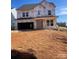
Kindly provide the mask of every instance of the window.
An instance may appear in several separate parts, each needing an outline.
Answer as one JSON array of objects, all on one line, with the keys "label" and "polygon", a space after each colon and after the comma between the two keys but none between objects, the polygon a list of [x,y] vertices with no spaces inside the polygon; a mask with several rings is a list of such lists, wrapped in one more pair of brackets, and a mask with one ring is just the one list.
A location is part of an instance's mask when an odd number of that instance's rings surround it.
[{"label": "window", "polygon": [[22,14],[23,17],[28,17],[28,12],[25,13],[24,11]]},{"label": "window", "polygon": [[50,26],[50,22],[51,21],[47,20],[47,26]]},{"label": "window", "polygon": [[48,10],[48,15],[51,15],[51,10]]},{"label": "window", "polygon": [[53,20],[47,20],[47,26],[53,26]]},{"label": "window", "polygon": [[28,12],[26,12],[26,17],[28,17]]},{"label": "window", "polygon": [[25,13],[22,13],[22,16],[25,17]]},{"label": "window", "polygon": [[40,11],[38,9],[38,15],[40,15]]},{"label": "window", "polygon": [[51,26],[53,26],[53,20],[51,20]]}]

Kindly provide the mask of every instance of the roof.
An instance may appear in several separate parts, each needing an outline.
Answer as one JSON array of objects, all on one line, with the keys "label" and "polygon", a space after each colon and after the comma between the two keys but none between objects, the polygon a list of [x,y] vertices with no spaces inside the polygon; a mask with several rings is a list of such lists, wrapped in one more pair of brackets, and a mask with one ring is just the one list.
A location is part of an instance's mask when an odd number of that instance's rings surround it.
[{"label": "roof", "polygon": [[[36,3],[38,4],[27,4],[23,5],[19,8],[16,10],[26,11],[27,9],[27,11],[32,9],[38,5],[42,4],[40,3]],[[49,3],[53,5],[55,6],[53,7],[56,7],[54,3],[50,2],[47,3]]]},{"label": "roof", "polygon": [[24,5],[23,5],[19,8],[16,10],[22,10],[23,11],[27,10],[27,11],[32,9],[38,5],[40,4],[26,4]]},{"label": "roof", "polygon": [[52,4],[55,8],[56,6],[54,3],[50,2],[48,3]]}]

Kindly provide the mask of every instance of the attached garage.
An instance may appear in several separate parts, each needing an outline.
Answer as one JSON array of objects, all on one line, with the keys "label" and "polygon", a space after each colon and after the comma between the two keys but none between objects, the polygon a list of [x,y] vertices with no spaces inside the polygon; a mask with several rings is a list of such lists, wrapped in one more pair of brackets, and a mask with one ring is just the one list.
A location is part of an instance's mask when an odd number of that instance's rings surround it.
[{"label": "attached garage", "polygon": [[25,23],[18,23],[18,30],[30,30],[34,29],[34,23],[32,22],[27,22]]}]

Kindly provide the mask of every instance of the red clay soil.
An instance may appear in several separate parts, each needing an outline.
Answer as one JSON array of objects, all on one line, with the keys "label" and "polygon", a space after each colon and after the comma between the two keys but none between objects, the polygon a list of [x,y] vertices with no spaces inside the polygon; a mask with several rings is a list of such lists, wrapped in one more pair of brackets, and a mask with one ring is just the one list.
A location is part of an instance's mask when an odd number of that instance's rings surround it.
[{"label": "red clay soil", "polygon": [[15,49],[21,51],[26,51],[24,52],[28,51],[34,53],[37,58],[38,59],[67,59],[67,55],[66,57],[67,53],[67,43],[66,45],[67,39],[67,34],[66,36],[67,33],[63,31],[61,33],[61,31],[47,30],[38,30],[36,31],[30,31],[20,32],[22,31],[18,32],[13,32],[11,33],[12,37],[10,38],[12,38],[11,43],[12,41],[11,47],[12,45],[11,49]]}]

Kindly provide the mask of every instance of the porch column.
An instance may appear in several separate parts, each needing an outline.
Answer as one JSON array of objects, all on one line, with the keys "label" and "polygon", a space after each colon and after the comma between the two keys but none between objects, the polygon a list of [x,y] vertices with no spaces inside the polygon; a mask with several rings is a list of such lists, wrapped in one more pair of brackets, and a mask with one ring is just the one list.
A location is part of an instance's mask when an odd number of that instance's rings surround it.
[{"label": "porch column", "polygon": [[56,19],[55,17],[53,22],[55,29],[56,27],[56,21],[57,23]]},{"label": "porch column", "polygon": [[36,29],[36,21],[34,21],[34,29]]},{"label": "porch column", "polygon": [[46,20],[43,20],[43,27],[45,30],[47,25],[46,21],[48,20],[44,19]]}]

